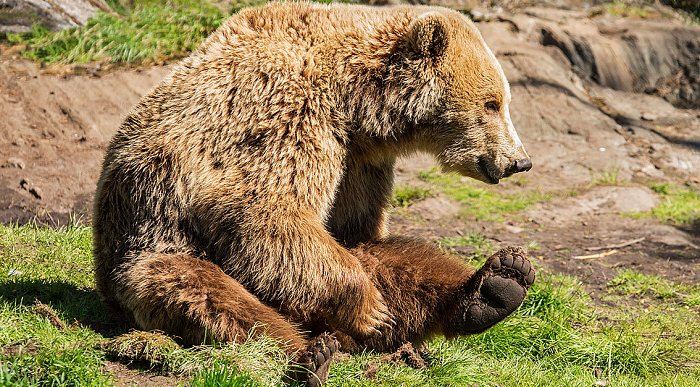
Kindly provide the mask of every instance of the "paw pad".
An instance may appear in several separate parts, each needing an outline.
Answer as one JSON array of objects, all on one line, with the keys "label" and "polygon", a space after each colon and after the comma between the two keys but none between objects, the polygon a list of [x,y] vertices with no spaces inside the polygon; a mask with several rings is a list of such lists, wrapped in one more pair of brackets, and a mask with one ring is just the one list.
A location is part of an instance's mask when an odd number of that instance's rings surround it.
[{"label": "paw pad", "polygon": [[535,280],[535,272],[525,253],[521,248],[508,247],[500,250],[488,259],[485,265],[474,275],[465,289],[464,308],[462,326],[466,333],[475,333],[483,331],[505,318],[519,307],[526,295],[528,289]]},{"label": "paw pad", "polygon": [[507,247],[500,250],[490,258],[486,265],[493,273],[492,275],[516,279],[527,288],[534,283],[535,276],[535,272],[523,249],[514,247]]},{"label": "paw pad", "polygon": [[288,374],[290,379],[302,382],[309,386],[322,386],[326,381],[332,360],[334,354],[339,350],[340,346],[335,336],[327,333],[323,333],[311,341],[308,347],[299,357],[293,366],[293,370]]}]

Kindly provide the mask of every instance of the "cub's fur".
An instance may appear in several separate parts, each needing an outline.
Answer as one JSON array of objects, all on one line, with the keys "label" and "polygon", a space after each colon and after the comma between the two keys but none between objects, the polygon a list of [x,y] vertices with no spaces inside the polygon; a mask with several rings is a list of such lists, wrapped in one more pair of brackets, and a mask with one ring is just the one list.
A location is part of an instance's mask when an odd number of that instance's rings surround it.
[{"label": "cub's fur", "polygon": [[[417,150],[434,154],[444,168],[491,183],[531,165],[507,113],[511,95],[501,68],[473,24],[460,13],[440,8],[418,7],[379,8],[299,3],[277,4],[245,10],[232,17],[130,112],[109,145],[96,193],[94,213],[94,247],[97,289],[108,302],[129,314],[140,329],[160,329],[194,345],[206,340],[243,341],[251,330],[283,339],[292,353],[309,345],[309,331],[334,330],[356,345],[390,351],[406,341],[420,341],[430,334],[464,335],[491,326],[517,307],[531,281],[531,269],[521,251],[509,251],[490,260],[499,268],[486,267],[477,272],[426,244],[402,239],[386,239],[386,215],[393,184],[393,166],[397,156]],[[330,335],[313,344],[324,354]],[[493,304],[511,300],[496,313]],[[500,290],[483,293],[496,281]]]}]

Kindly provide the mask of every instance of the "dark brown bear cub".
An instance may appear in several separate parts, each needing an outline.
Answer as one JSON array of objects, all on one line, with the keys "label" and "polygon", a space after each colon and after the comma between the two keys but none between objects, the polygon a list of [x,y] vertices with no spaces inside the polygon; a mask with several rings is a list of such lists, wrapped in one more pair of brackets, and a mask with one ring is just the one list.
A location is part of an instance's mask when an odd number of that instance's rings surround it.
[{"label": "dark brown bear cub", "polygon": [[443,168],[493,184],[511,174],[527,170],[532,166],[509,118],[510,91],[502,69],[472,23],[461,14],[446,9],[426,7],[378,8],[300,3],[278,4],[243,11],[231,18],[129,113],[109,146],[96,192],[94,215],[94,246],[97,288],[106,301],[129,314],[141,330],[160,329],[190,345],[207,341],[243,341],[252,331],[277,337],[308,371],[295,374],[312,384],[323,381],[338,343],[326,331],[347,337],[348,347],[392,350],[407,341],[420,342],[437,333],[452,336],[481,332],[504,318],[519,306],[535,276],[522,250],[502,249],[477,272],[427,243],[387,236],[386,225],[396,156],[418,150],[434,154]]}]

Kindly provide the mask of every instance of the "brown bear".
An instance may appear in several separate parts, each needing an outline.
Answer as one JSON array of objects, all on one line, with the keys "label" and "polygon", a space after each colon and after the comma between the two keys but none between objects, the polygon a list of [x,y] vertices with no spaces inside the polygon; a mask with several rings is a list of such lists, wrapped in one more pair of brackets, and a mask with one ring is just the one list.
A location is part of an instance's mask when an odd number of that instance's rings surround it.
[{"label": "brown bear", "polygon": [[532,165],[509,119],[510,92],[503,71],[473,24],[462,14],[442,8],[402,6],[387,8],[299,3],[277,3],[241,12],[229,19],[130,112],[108,147],[96,193],[93,223],[97,289],[107,302],[130,315],[139,329],[160,329],[187,344],[245,340],[251,331],[276,337],[311,373],[296,375],[313,383],[323,379],[337,344],[333,335],[319,333],[338,331],[348,345],[385,351],[438,334],[453,336],[480,332],[501,320],[520,305],[535,274],[521,249],[502,249],[477,272],[427,243],[387,236],[386,223],[397,156],[420,150],[435,155],[442,167],[492,184],[513,173],[529,170]]}]

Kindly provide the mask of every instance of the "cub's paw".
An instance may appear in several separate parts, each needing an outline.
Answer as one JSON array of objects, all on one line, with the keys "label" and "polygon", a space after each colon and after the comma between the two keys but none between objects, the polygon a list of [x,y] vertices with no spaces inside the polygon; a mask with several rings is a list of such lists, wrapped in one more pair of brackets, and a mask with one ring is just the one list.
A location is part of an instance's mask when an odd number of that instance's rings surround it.
[{"label": "cub's paw", "polygon": [[516,310],[522,302],[529,288],[534,283],[535,273],[522,248],[505,247],[489,258],[482,268],[478,270],[466,286],[464,297],[461,302],[462,317],[461,328],[468,333],[475,333],[483,331],[502,320]]},{"label": "cub's paw", "polygon": [[326,381],[332,361],[333,355],[339,350],[340,346],[335,336],[327,333],[323,333],[312,340],[306,350],[301,353],[296,361],[292,364],[292,368],[287,375],[289,379],[313,387],[322,386]]}]

